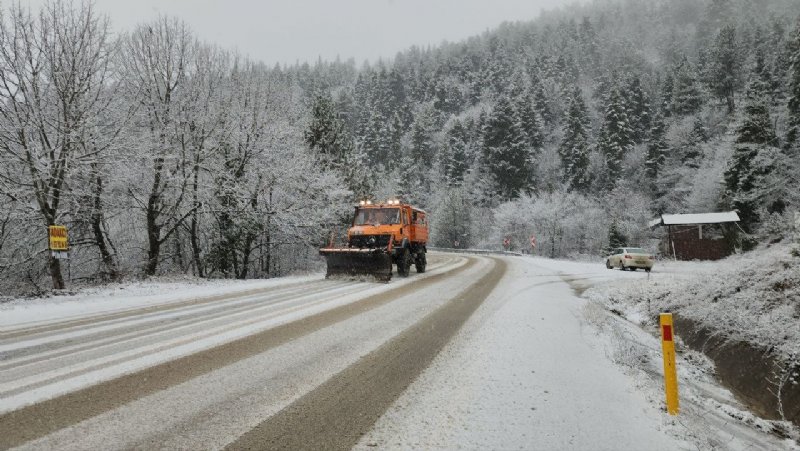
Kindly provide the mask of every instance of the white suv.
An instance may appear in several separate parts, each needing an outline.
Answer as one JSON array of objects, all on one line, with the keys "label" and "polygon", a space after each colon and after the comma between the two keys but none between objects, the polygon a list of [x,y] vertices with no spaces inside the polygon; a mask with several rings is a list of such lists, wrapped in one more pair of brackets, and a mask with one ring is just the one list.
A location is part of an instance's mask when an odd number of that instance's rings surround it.
[{"label": "white suv", "polygon": [[638,268],[643,268],[646,272],[650,272],[654,264],[654,256],[640,248],[617,248],[612,251],[612,255],[608,256],[606,260],[606,265],[607,269],[618,268],[622,270],[629,270],[634,271]]}]

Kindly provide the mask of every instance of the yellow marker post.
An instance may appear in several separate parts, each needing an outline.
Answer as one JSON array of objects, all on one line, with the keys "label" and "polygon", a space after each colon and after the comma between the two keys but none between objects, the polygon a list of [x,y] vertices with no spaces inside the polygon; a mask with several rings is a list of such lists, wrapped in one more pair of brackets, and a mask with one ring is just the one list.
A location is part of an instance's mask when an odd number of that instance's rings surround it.
[{"label": "yellow marker post", "polygon": [[673,319],[671,313],[660,313],[660,323],[662,344],[667,411],[671,415],[677,415],[679,411],[679,401],[675,351],[673,336]]}]

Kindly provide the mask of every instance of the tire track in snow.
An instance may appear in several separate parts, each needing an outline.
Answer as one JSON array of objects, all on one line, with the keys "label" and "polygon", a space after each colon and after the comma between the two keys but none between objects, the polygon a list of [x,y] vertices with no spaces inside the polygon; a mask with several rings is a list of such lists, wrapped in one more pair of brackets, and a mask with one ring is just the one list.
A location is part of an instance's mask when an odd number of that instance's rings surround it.
[{"label": "tire track in snow", "polygon": [[452,268],[446,268],[440,273],[427,275],[411,284],[406,284],[318,313],[313,314],[206,350],[172,360],[51,399],[0,415],[0,449],[14,447],[110,410],[147,395],[173,386],[254,355],[391,302],[418,290],[435,284],[443,279],[459,273],[474,265],[477,260],[470,258],[463,265]]},{"label": "tire track in snow", "polygon": [[124,323],[117,323],[110,327],[103,322],[87,327],[80,331],[55,334],[0,346],[9,350],[0,351],[0,361],[8,361],[0,365],[1,371],[42,360],[51,359],[103,345],[112,344],[198,323],[237,315],[246,311],[263,307],[270,307],[283,302],[326,291],[331,291],[344,285],[330,286],[318,285],[307,290],[299,290],[283,291],[222,302],[219,306],[185,307],[178,311],[171,311],[154,315],[149,313],[140,318],[131,319]]},{"label": "tire track in snow", "polygon": [[351,449],[398,397],[427,366],[501,280],[508,264],[499,259],[492,258],[495,264],[494,268],[451,300],[396,337],[254,428],[227,447],[231,450],[288,449]]},{"label": "tire track in snow", "polygon": [[[120,365],[194,343],[198,341],[218,336],[250,326],[262,323],[266,326],[287,315],[331,302],[334,296],[357,294],[369,290],[368,286],[346,286],[324,291],[325,297],[313,300],[319,291],[303,295],[298,295],[262,306],[251,307],[235,314],[217,316],[208,320],[194,319],[182,324],[174,323],[164,333],[147,334],[140,338],[139,343],[115,349],[106,349],[102,346],[87,350],[83,360],[75,362],[76,356],[71,354],[63,358],[46,360],[39,365],[18,367],[11,371],[0,373],[0,399],[16,395],[70,378],[87,374],[116,365]],[[181,329],[196,328],[201,325],[204,327],[199,332],[185,331]],[[232,321],[232,316],[245,318]],[[34,374],[25,376],[32,369]],[[260,313],[266,309],[270,312]]]},{"label": "tire track in snow", "polygon": [[224,294],[175,302],[169,302],[145,307],[141,307],[110,313],[106,313],[73,319],[57,321],[52,321],[34,326],[25,326],[0,333],[0,339],[5,343],[13,343],[34,338],[46,337],[52,333],[62,333],[66,330],[81,330],[86,326],[95,326],[99,324],[112,325],[119,322],[123,322],[129,318],[143,318],[151,315],[155,315],[222,302],[232,302],[242,299],[264,294],[269,295],[294,290],[301,290],[325,284],[324,279],[316,282],[307,283],[301,282],[273,287],[268,287],[240,292],[227,295]]}]

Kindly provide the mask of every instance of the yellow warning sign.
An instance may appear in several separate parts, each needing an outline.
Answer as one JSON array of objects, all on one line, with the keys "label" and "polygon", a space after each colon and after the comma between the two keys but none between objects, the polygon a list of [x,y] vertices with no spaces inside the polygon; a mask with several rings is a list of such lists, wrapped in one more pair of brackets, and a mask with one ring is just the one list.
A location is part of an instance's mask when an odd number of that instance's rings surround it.
[{"label": "yellow warning sign", "polygon": [[55,251],[65,251],[69,250],[67,230],[65,226],[49,226],[49,246],[50,250]]}]

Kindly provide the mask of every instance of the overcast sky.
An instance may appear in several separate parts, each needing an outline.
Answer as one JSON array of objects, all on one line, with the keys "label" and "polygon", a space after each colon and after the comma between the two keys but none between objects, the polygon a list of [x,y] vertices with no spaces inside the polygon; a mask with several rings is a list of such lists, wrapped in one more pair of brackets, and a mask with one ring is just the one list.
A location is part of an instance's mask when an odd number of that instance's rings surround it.
[{"label": "overcast sky", "polygon": [[[151,20],[160,13],[179,17],[187,23],[202,40],[215,43],[227,49],[234,49],[271,65],[275,63],[292,64],[298,61],[314,61],[320,56],[326,60],[354,58],[359,64],[366,59],[391,58],[398,52],[414,45],[436,45],[444,40],[457,41],[495,27],[504,21],[525,21],[535,19],[542,10],[575,3],[573,0],[265,0],[94,0],[99,11],[109,15],[116,30],[128,30],[138,23]],[[44,0],[28,0],[31,6],[38,7]]]}]

